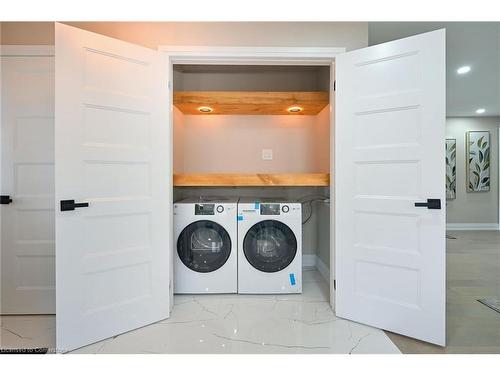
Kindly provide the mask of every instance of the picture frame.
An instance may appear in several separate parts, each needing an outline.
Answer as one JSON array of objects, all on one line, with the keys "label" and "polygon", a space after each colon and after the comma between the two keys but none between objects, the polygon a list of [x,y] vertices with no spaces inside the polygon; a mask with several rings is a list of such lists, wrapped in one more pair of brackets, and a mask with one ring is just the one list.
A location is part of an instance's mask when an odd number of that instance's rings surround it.
[{"label": "picture frame", "polygon": [[468,131],[466,134],[466,186],[467,192],[485,192],[490,191],[490,131]]},{"label": "picture frame", "polygon": [[450,200],[456,198],[456,151],[457,153],[456,144],[456,138],[446,138],[446,153],[445,157],[446,161],[446,199]]}]

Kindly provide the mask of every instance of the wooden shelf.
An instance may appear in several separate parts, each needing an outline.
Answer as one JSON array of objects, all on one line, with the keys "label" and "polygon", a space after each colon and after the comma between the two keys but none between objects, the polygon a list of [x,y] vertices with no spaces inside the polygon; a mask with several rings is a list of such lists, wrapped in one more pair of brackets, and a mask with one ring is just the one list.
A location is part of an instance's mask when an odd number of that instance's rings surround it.
[{"label": "wooden shelf", "polygon": [[231,174],[174,174],[173,179],[174,186],[194,187],[199,186],[216,186],[220,187],[225,186],[329,186],[330,182],[330,175],[327,173],[300,173],[296,174],[292,173],[276,174]]},{"label": "wooden shelf", "polygon": [[[248,91],[186,91],[182,92],[174,92],[173,104],[183,113],[191,115],[316,115],[329,104],[329,93],[320,91],[316,92],[270,92]],[[292,106],[298,106],[304,109],[300,112],[296,113],[288,113],[287,109]],[[207,106],[213,109],[213,112],[207,113],[199,112],[198,107]]]}]

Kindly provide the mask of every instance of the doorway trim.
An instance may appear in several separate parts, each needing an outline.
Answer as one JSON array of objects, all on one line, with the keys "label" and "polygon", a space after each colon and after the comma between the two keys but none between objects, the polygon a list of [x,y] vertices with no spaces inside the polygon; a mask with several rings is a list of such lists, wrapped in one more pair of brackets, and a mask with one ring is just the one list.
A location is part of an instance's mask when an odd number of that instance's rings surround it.
[{"label": "doorway trim", "polygon": [[31,56],[36,56],[55,57],[55,49],[54,45],[0,45],[0,56],[5,57],[9,57],[24,56],[22,57]]},{"label": "doorway trim", "polygon": [[[162,54],[163,61],[169,73],[168,85],[169,109],[169,123],[172,142],[173,141],[173,64],[221,65],[313,65],[330,67],[330,83],[329,87],[330,103],[335,102],[335,67],[334,63],[337,55],[347,52],[345,47],[273,47],[195,46],[170,46],[166,45],[157,47]],[[335,208],[330,204],[330,278],[329,282],[330,288],[330,304],[333,310],[335,298],[334,275],[335,264],[334,233]],[[334,197],[335,187],[335,162],[333,149],[335,145],[334,129],[335,119],[335,112],[330,110],[330,137],[330,197]],[[174,282],[171,275],[171,282]]]}]

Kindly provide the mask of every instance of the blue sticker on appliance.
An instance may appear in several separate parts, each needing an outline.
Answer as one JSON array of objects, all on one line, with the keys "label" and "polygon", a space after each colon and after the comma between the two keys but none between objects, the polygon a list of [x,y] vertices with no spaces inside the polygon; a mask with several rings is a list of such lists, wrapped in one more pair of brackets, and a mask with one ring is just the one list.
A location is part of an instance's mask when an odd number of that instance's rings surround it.
[{"label": "blue sticker on appliance", "polygon": [[295,277],[293,273],[290,273],[289,275],[290,279],[290,283],[292,286],[296,284]]},{"label": "blue sticker on appliance", "polygon": [[243,221],[243,215],[238,215],[237,217],[237,221]]}]

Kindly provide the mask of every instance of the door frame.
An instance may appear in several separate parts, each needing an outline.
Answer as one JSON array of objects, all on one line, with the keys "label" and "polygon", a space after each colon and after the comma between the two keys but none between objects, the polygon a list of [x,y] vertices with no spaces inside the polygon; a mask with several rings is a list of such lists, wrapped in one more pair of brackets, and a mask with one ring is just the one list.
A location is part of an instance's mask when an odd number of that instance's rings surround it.
[{"label": "door frame", "polygon": [[[157,47],[161,53],[164,64],[169,73],[168,85],[170,138],[173,143],[173,64],[187,64],[208,65],[212,64],[223,65],[313,65],[330,67],[330,83],[329,87],[330,103],[335,100],[335,68],[334,64],[336,56],[347,51],[344,47],[243,47],[199,46],[174,46],[165,45]],[[335,242],[334,238],[335,210],[334,206],[330,204],[330,270],[329,274],[330,294],[330,304],[333,310],[335,298],[334,276],[335,264]],[[334,196],[336,179],[334,174],[336,169],[334,156],[335,136],[335,127],[331,128],[335,121],[335,110],[330,110],[330,200]],[[169,257],[173,261],[173,246]],[[169,170],[173,173],[173,164]],[[170,278],[173,283],[173,271]],[[173,163],[173,147],[171,159]]]},{"label": "door frame", "polygon": [[[0,44],[0,59],[3,57],[50,57],[55,58],[55,45],[12,45]],[[2,137],[1,114],[2,113],[1,102],[1,91],[0,93],[0,145],[1,147]],[[1,265],[2,251],[2,241],[0,241],[0,281],[2,278],[2,269]],[[3,174],[1,158],[1,153],[0,156],[0,190],[2,186],[2,178]],[[1,214],[0,216],[0,229],[1,227]],[[2,310],[0,305],[0,316]],[[0,78],[0,88],[1,86],[1,76]],[[55,310],[55,304],[54,306],[54,312]],[[0,69],[1,72],[1,66]],[[54,203],[55,206],[55,200]]]},{"label": "door frame", "polygon": [[0,57],[17,57],[15,56],[24,57],[34,56],[51,57],[55,57],[55,45],[0,45]]}]

